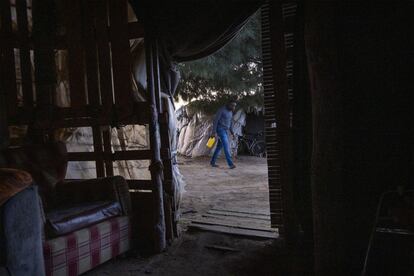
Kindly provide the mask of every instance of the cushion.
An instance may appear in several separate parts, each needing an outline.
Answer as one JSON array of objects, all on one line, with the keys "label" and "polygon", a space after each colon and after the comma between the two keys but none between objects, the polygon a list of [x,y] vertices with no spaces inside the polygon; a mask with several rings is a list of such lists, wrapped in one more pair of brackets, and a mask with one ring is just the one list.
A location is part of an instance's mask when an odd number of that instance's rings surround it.
[{"label": "cushion", "polygon": [[13,147],[0,151],[0,166],[5,167],[19,169],[27,171],[31,174],[35,182],[39,187],[39,191],[43,201],[44,207],[48,209],[53,206],[53,192],[57,183],[62,181],[66,175],[67,161],[66,147],[64,143],[60,142],[55,142],[39,145],[28,145],[21,147]]},{"label": "cushion", "polygon": [[24,171],[13,169],[8,169],[2,168],[4,169],[0,169],[0,207],[10,198],[27,187],[33,182],[30,174]]},{"label": "cushion", "polygon": [[103,202],[99,202],[87,203],[69,208],[54,210],[46,214],[46,233],[48,237],[54,237],[63,235],[79,229],[84,228],[102,221],[122,214],[122,209],[120,203],[116,201],[105,201]]},{"label": "cushion", "polygon": [[129,250],[130,246],[130,224],[129,217],[125,216],[119,216],[79,230],[66,235],[51,239],[46,240],[44,244],[44,253],[46,276],[79,275]]}]

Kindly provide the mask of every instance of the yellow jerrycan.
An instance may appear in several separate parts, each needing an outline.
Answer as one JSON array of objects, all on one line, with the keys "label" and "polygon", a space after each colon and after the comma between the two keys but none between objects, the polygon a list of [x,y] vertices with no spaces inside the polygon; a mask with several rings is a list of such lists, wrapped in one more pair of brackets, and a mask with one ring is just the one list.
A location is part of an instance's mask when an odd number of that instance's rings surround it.
[{"label": "yellow jerrycan", "polygon": [[216,139],[215,137],[210,137],[206,145],[207,145],[208,148],[212,148],[214,146]]}]

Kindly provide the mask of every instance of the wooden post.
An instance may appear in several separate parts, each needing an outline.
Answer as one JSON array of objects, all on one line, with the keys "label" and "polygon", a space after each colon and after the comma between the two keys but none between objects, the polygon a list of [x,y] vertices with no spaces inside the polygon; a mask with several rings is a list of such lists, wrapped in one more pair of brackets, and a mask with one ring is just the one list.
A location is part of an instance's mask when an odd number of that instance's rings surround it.
[{"label": "wooden post", "polygon": [[35,70],[36,90],[36,98],[37,106],[40,107],[50,106],[53,102],[54,94],[56,90],[56,68],[54,51],[53,47],[53,43],[56,32],[55,28],[56,22],[55,13],[56,13],[54,1],[50,0],[33,0],[33,31],[34,53]]},{"label": "wooden post", "polygon": [[153,184],[153,198],[154,202],[153,209],[154,219],[153,223],[154,243],[154,250],[157,252],[162,252],[166,247],[165,219],[163,195],[162,170],[162,161],[160,152],[161,148],[159,124],[158,118],[159,112],[157,108],[157,102],[160,102],[156,95],[161,93],[155,91],[156,86],[154,76],[154,55],[158,54],[153,52],[153,43],[155,43],[155,39],[146,34],[145,39],[146,60],[147,72],[147,101],[150,106],[150,115],[151,117],[149,126],[150,134],[150,146],[152,154],[151,167],[150,165],[151,176]]},{"label": "wooden post", "polygon": [[0,3],[0,16],[1,20],[0,39],[1,54],[0,59],[1,63],[0,66],[1,70],[0,71],[1,75],[0,76],[2,93],[7,104],[5,106],[7,111],[2,110],[9,116],[13,116],[16,111],[17,105],[17,91],[16,82],[15,65],[15,61],[12,37],[12,25],[11,16],[10,1],[2,0]]},{"label": "wooden post", "polygon": [[158,48],[158,42],[155,40],[152,46],[153,60],[153,64],[154,84],[154,88],[156,101],[156,105],[159,115],[163,114],[163,109],[161,101],[161,93],[160,74]]},{"label": "wooden post", "polygon": [[70,91],[71,107],[78,107],[86,105],[85,80],[85,53],[82,41],[82,20],[80,20],[82,13],[81,0],[64,0],[63,2],[65,9],[64,16],[65,14],[66,32],[66,36],[68,52],[68,63],[69,79]]},{"label": "wooden post", "polygon": [[52,131],[47,131],[52,120],[53,107],[56,90],[56,68],[54,48],[54,44],[56,33],[56,9],[54,0],[34,0],[32,4],[33,10],[33,33],[34,55],[36,91],[36,112],[33,124],[29,126],[28,135],[33,142],[44,142],[48,139],[52,140],[54,135]]},{"label": "wooden post", "polygon": [[346,273],[345,260],[350,257],[343,255],[344,244],[341,235],[345,221],[342,198],[344,186],[343,159],[344,154],[343,149],[343,118],[342,109],[344,93],[339,75],[338,52],[338,46],[336,40],[336,13],[335,6],[337,1],[327,2],[317,5],[311,1],[307,1],[306,10],[305,40],[310,80],[312,101],[313,137],[313,145],[311,166],[312,174],[312,184],[315,254],[315,267],[316,275],[352,275]]},{"label": "wooden post", "polygon": [[[101,103],[101,97],[99,88],[98,65],[97,46],[95,38],[96,34],[95,26],[96,8],[94,1],[83,1],[84,27],[84,41],[86,64],[87,81],[88,103],[92,109],[98,109]],[[94,147],[94,151],[96,158],[96,171],[97,177],[105,177],[105,170],[103,154],[103,140],[101,127],[97,119],[92,126],[92,130]]]},{"label": "wooden post", "polygon": [[29,108],[33,106],[33,98],[32,75],[29,46],[28,22],[27,15],[27,9],[26,0],[17,0],[16,3],[18,28],[20,37],[20,57],[21,79],[22,85],[24,106]]},{"label": "wooden post", "polygon": [[[4,86],[3,87],[3,82],[0,78],[0,149],[6,148],[8,146],[9,142],[8,119],[7,112],[7,104]],[[0,70],[1,74],[2,70]]]},{"label": "wooden post", "polygon": [[113,80],[115,89],[114,94],[115,102],[117,106],[122,107],[117,111],[119,118],[123,118],[131,116],[133,112],[133,99],[131,75],[130,48],[128,34],[127,0],[109,0],[109,6],[110,32],[112,63],[112,68]]},{"label": "wooden post", "polygon": [[310,91],[306,58],[304,40],[304,5],[299,1],[295,18],[294,36],[293,81],[293,93],[294,95],[292,108],[293,116],[292,120],[293,134],[293,199],[297,215],[304,233],[304,241],[307,245],[306,249],[313,250],[313,232],[312,203],[310,167],[312,144],[312,116]]},{"label": "wooden post", "polygon": [[[9,1],[0,1],[0,17],[1,15],[0,40],[0,149],[7,147],[9,141],[8,122],[8,104],[7,98],[8,100],[9,84],[13,82],[8,78],[9,71],[12,69],[10,62],[14,61],[14,56],[12,59],[12,51],[10,46],[11,42],[8,42],[7,37],[10,33],[11,26],[10,3]],[[14,80],[14,87],[16,86],[16,82]]]},{"label": "wooden post", "polygon": [[[113,96],[110,57],[109,39],[108,32],[108,5],[107,1],[94,1],[96,16],[96,35],[99,65],[99,76],[102,107],[107,114],[107,118],[113,114],[114,101]],[[102,133],[104,154],[105,168],[106,176],[112,176],[114,175],[112,158],[111,157],[112,152],[111,135],[111,126],[102,126]],[[119,93],[123,93],[125,91],[116,91]]]},{"label": "wooden post", "polygon": [[[173,186],[173,181],[172,164],[171,153],[170,136],[169,127],[168,106],[164,106],[165,111],[161,114],[160,121],[160,125],[161,143],[162,149],[168,152],[168,156],[163,156],[163,164],[164,170],[163,174],[164,178],[163,186],[164,190],[164,200],[166,223],[166,236],[168,241],[171,242],[174,238],[178,236],[177,223],[175,220],[176,216],[175,203],[176,194],[175,196],[175,190]],[[163,102],[171,100],[167,97]]]}]

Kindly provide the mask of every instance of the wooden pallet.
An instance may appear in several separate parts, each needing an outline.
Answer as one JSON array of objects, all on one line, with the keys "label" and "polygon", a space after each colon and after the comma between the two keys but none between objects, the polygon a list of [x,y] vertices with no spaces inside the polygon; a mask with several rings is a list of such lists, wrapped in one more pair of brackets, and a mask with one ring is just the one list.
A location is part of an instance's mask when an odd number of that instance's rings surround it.
[{"label": "wooden pallet", "polygon": [[261,212],[255,212],[246,210],[214,208],[194,219],[190,220],[189,229],[201,230],[240,236],[245,236],[254,238],[275,239],[279,237],[278,229],[271,228],[270,217],[269,213]]}]

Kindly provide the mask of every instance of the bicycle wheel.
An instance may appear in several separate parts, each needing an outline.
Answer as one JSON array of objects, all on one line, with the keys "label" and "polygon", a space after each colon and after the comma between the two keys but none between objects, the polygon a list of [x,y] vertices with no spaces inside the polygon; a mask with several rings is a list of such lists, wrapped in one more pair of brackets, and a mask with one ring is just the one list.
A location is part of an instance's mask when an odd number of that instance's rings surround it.
[{"label": "bicycle wheel", "polygon": [[258,157],[265,157],[266,155],[266,145],[264,141],[257,141],[252,145],[251,150],[251,154]]},{"label": "bicycle wheel", "polygon": [[242,155],[248,153],[248,146],[244,140],[243,139],[239,139],[238,144],[237,151],[237,155]]}]

